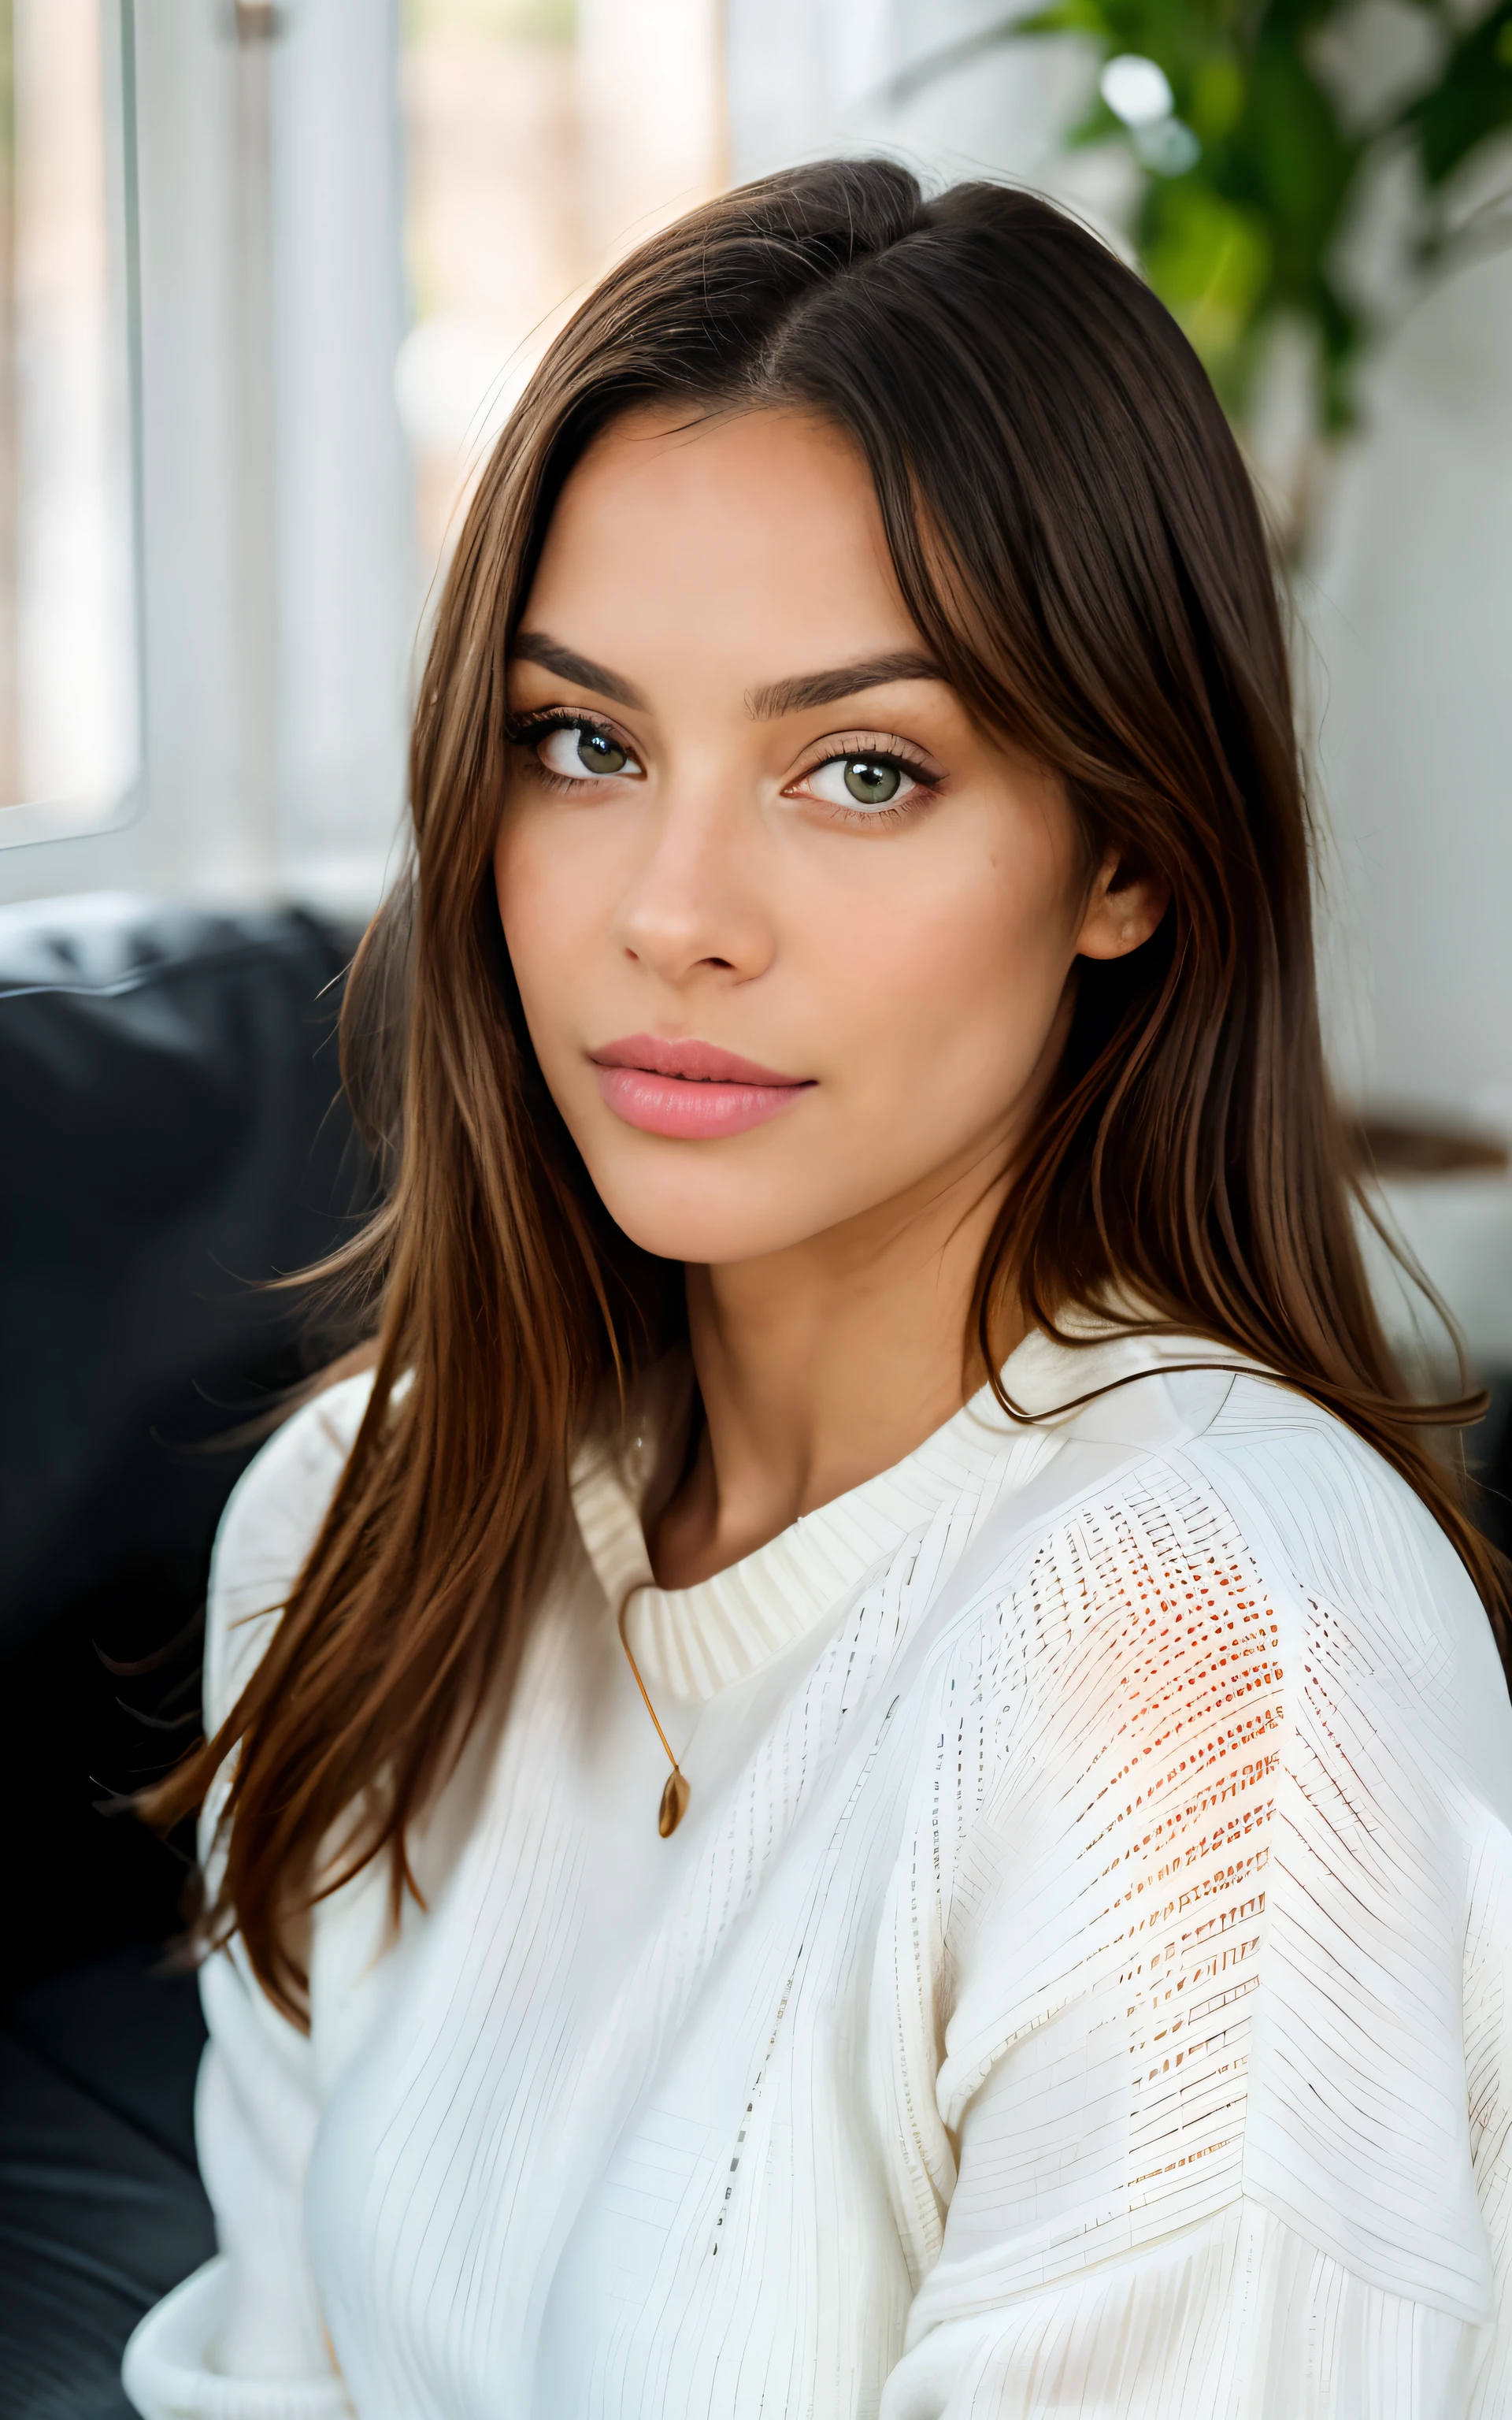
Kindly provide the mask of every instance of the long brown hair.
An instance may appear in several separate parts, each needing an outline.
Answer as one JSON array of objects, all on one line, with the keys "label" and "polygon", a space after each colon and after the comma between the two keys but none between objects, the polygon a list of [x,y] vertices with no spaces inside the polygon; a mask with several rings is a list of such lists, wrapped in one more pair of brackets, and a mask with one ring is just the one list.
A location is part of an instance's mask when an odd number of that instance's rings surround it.
[{"label": "long brown hair", "polygon": [[[846,432],[870,465],[902,595],[934,657],[973,712],[1062,776],[1088,844],[1165,876],[1171,905],[1156,936],[1124,961],[1083,967],[1068,1049],[979,1272],[971,1341],[995,1369],[1005,1313],[1017,1302],[1049,1329],[1072,1307],[1137,1301],[1152,1324],[1249,1356],[1341,1418],[1407,1479],[1458,1547],[1505,1644],[1502,1586],[1390,1358],[1363,1273],[1344,1137],[1325,1075],[1316,999],[1307,821],[1277,590],[1249,480],[1207,379],[1178,328],[1139,279],[1073,220],[1034,196],[979,182],[926,199],[912,175],[887,162],[831,163],[791,171],[726,195],[656,237],[609,273],[550,349],[497,446],[459,535],[422,685],[410,759],[415,874],[379,915],[355,963],[344,1015],[344,1071],[360,1110],[393,1153],[388,1203],[333,1270],[381,1308],[372,1398],[332,1504],[257,1670],[222,1727],[151,1795],[157,1821],[189,1810],[234,1749],[224,1880],[210,1925],[239,1928],[264,1988],[297,2018],[307,1997],[293,1918],[345,1874],[385,1851],[404,1889],[406,1827],[441,1784],[478,1708],[505,1686],[517,1640],[565,1530],[570,1457],[608,1381],[631,1382],[679,1330],[680,1273],[636,1251],[608,1219],[547,1093],[526,1035],[500,926],[489,865],[509,768],[508,655],[556,497],[589,442],[619,412],[655,400],[702,413],[782,404],[814,411]],[[318,1868],[319,1844],[354,1807],[364,1814],[339,1872]]]}]

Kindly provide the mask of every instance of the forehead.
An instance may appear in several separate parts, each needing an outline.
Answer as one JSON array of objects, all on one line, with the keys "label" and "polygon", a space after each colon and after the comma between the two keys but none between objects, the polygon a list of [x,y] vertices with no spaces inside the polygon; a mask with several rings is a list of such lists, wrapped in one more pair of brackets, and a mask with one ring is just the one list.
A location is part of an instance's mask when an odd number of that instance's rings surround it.
[{"label": "forehead", "polygon": [[625,414],[595,441],[566,482],[549,528],[527,609],[529,617],[584,653],[628,669],[627,649],[640,659],[671,644],[703,655],[740,654],[746,680],[785,673],[809,660],[830,662],[918,641],[892,568],[870,473],[858,451],[841,432],[815,414],[765,409],[699,418],[664,410]]},{"label": "forehead", "polygon": [[658,404],[630,410],[613,420],[589,445],[565,484],[563,500],[569,512],[647,500],[731,503],[735,492],[780,489],[827,497],[839,507],[875,515],[875,503],[869,473],[860,453],[843,430],[822,414],[795,408],[768,406],[741,410]]}]

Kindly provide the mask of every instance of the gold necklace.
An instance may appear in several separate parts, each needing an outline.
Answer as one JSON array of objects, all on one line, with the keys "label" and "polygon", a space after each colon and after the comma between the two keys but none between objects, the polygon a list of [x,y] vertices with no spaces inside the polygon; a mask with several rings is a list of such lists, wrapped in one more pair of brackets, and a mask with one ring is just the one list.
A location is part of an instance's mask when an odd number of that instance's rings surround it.
[{"label": "gold necklace", "polygon": [[640,1583],[626,1591],[619,1609],[618,1625],[620,1640],[640,1693],[671,1768],[661,1797],[658,1813],[658,1833],[664,1838],[669,1838],[678,1826],[689,1803],[690,1786],[671,1747],[648,1693],[625,1632],[625,1616],[630,1599],[644,1583]]}]

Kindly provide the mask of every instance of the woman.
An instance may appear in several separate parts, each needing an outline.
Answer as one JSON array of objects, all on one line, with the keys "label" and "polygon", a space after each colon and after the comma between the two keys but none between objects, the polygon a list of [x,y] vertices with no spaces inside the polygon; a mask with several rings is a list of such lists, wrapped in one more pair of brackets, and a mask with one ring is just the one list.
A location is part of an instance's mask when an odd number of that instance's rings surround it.
[{"label": "woman", "polygon": [[613,271],[554,346],[501,442],[463,529],[423,685],[412,759],[418,882],[363,946],[348,1001],[348,1079],[370,1101],[402,1036],[390,1202],[347,1265],[382,1295],[375,1368],[330,1388],[266,1447],[225,1514],[211,1592],[205,1747],[156,1795],[160,1818],[206,1799],[208,2051],[198,2123],[223,2253],[144,2322],[125,2374],[145,2414],[891,2419],[1502,2414],[1512,2394],[1504,2089],[1512,1719],[1496,1653],[1499,1586],[1392,1372],[1363,1279],[1316,1019],[1306,839],[1283,640],[1256,505],[1215,400],[1184,340],[1146,289],[1088,234],[1035,198],[977,185],[928,201],[897,166],[830,163],[767,180],[693,214]]}]

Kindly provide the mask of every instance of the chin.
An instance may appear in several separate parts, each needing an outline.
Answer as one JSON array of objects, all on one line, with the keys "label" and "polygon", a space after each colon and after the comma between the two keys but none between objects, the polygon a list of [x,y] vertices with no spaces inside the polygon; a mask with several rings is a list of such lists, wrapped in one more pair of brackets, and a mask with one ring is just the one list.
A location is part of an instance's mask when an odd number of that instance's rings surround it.
[{"label": "chin", "polygon": [[766,1188],[733,1170],[699,1171],[683,1161],[650,1181],[614,1182],[606,1171],[590,1167],[590,1174],[610,1217],[634,1244],[656,1257],[699,1265],[724,1265],[761,1258],[799,1242],[832,1223],[832,1213],[816,1203],[807,1216],[796,1187]]}]

